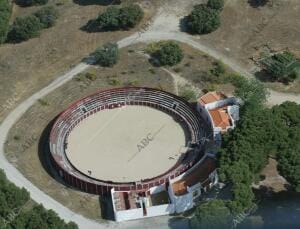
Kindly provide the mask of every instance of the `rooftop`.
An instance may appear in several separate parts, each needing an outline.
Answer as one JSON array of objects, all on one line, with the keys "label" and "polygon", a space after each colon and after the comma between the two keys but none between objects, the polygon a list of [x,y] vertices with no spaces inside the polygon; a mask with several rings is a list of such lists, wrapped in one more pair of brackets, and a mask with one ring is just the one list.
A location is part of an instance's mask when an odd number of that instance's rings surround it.
[{"label": "rooftop", "polygon": [[178,196],[183,195],[187,193],[187,187],[191,187],[200,182],[201,184],[205,183],[209,176],[216,168],[216,162],[214,159],[207,157],[200,165],[190,173],[185,176],[180,180],[172,184],[172,187],[175,195]]},{"label": "rooftop", "polygon": [[213,122],[215,126],[215,127],[219,127],[223,129],[221,130],[226,130],[226,128],[232,125],[230,115],[228,113],[228,106],[223,106],[225,107],[216,108],[218,109],[209,110],[209,112],[212,118]]},{"label": "rooftop", "polygon": [[212,91],[214,92],[209,92],[202,96],[199,100],[199,102],[203,105],[204,105],[218,101],[222,100],[227,98],[227,96],[221,92]]}]

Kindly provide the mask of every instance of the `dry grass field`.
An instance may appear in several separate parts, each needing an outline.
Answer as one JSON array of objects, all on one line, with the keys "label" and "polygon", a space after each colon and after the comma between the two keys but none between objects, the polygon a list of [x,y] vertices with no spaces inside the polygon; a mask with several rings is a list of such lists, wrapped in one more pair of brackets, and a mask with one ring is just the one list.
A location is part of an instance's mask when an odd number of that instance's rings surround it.
[{"label": "dry grass field", "polygon": [[230,75],[236,74],[235,72],[226,66],[224,64],[225,72],[219,76],[214,76],[212,72],[216,67],[217,61],[213,58],[204,53],[194,49],[191,47],[182,43],[180,45],[183,50],[185,54],[182,62],[177,65],[173,67],[169,67],[170,70],[181,76],[191,83],[196,87],[202,90],[204,89],[215,90],[219,90],[229,94],[233,93],[234,87],[229,83],[224,83],[224,80],[228,79]]},{"label": "dry grass field", "polygon": [[[205,44],[219,51],[235,60],[252,72],[257,68],[251,59],[263,53],[273,51],[280,51],[288,49],[300,58],[300,7],[299,0],[270,0],[270,3],[262,7],[256,8],[250,5],[248,0],[226,0],[226,6],[221,14],[222,26],[216,31],[207,35],[202,35],[199,39]],[[281,91],[292,92],[296,92],[300,93],[300,79],[294,83],[289,85],[285,85],[278,83],[268,83],[267,86]]]},{"label": "dry grass field", "polygon": [[[140,28],[154,14],[158,0],[153,0],[151,5],[145,7],[145,15],[144,19],[137,28],[129,31],[110,32],[88,33],[80,29],[91,19],[94,19],[97,15],[107,7],[99,4],[95,4],[96,1],[85,1],[86,4],[79,4],[74,2],[82,2],[84,1],[62,0],[52,0],[49,4],[54,4],[59,11],[60,15],[55,26],[49,29],[42,30],[41,35],[37,38],[18,44],[4,44],[0,46],[0,77],[1,81],[0,88],[0,102],[1,106],[0,113],[0,120],[14,107],[23,100],[38,90],[44,87],[61,74],[69,70],[70,67],[79,62],[85,57],[95,50],[96,48],[109,41],[113,42],[127,36]],[[13,17],[29,14],[41,7],[28,7],[24,8],[14,5]],[[138,0],[134,1],[143,3],[146,1]],[[55,5],[59,2],[64,3],[61,5]]]}]

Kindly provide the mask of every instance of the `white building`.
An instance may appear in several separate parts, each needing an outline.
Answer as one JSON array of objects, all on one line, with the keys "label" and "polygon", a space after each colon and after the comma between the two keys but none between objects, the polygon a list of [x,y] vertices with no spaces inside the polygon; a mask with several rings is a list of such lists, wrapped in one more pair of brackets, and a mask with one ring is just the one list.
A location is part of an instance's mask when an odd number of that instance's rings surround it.
[{"label": "white building", "polygon": [[235,97],[228,97],[224,94],[220,92],[209,92],[204,95],[198,100],[197,107],[198,111],[207,123],[210,123],[213,130],[214,140],[219,146],[221,142],[221,134],[226,132],[231,129],[235,128],[236,123],[239,119],[239,106],[237,101]]},{"label": "white building", "polygon": [[150,188],[151,189],[140,192],[130,191],[128,192],[111,190],[112,201],[115,218],[118,222],[122,221],[138,219],[184,212],[194,207],[199,199],[200,199],[202,194],[214,186],[218,181],[216,170],[215,159],[206,154],[202,160],[189,171],[171,180],[165,184]]}]

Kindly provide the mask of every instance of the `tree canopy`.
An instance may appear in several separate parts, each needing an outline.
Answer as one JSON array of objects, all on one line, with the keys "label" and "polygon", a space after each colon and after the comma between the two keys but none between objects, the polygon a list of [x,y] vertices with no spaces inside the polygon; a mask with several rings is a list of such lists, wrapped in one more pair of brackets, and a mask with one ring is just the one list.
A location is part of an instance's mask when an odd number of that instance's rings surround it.
[{"label": "tree canopy", "polygon": [[184,55],[182,50],[178,44],[176,42],[172,41],[164,42],[154,55],[159,61],[162,66],[167,65],[172,66],[178,64],[183,59]]},{"label": "tree canopy", "polygon": [[266,89],[262,83],[255,79],[247,80],[243,78],[236,82],[236,90],[234,91],[234,95],[239,98],[244,102],[246,106],[253,106],[262,105],[266,102],[268,95],[268,93]]},{"label": "tree canopy", "polygon": [[142,19],[144,15],[143,11],[140,7],[140,6],[135,4],[133,5],[126,6],[120,9],[119,20],[120,27],[124,29],[132,28],[136,26]]},{"label": "tree canopy", "polygon": [[97,49],[94,53],[94,55],[96,63],[104,67],[110,67],[114,65],[118,62],[119,57],[119,53],[118,46],[116,43],[107,43],[103,45],[103,47]]},{"label": "tree canopy", "polygon": [[9,28],[9,21],[11,14],[11,7],[9,3],[9,1],[5,0],[0,0],[0,44],[4,42],[5,42]]},{"label": "tree canopy", "polygon": [[17,17],[14,22],[10,31],[8,35],[8,40],[11,42],[18,42],[25,41],[31,38],[39,36],[41,28],[43,26],[40,21],[37,17],[33,15],[28,15],[30,16],[21,17]]},{"label": "tree canopy", "polygon": [[48,0],[16,0],[16,3],[21,6],[26,7],[36,5],[43,5],[47,4]]},{"label": "tree canopy", "polygon": [[283,127],[280,131],[281,135],[281,138],[278,144],[277,151],[278,167],[279,171],[291,184],[295,191],[300,192],[300,105],[292,102],[286,102],[278,106],[272,107],[272,114],[278,116],[281,121]]},{"label": "tree canopy", "polygon": [[112,30],[127,29],[135,27],[142,19],[144,14],[143,11],[139,5],[135,4],[130,4],[130,5],[120,8],[115,6],[111,6],[107,8],[105,12],[101,13],[95,21],[95,25],[101,29],[104,30]]},{"label": "tree canopy", "polygon": [[276,54],[266,58],[261,61],[266,70],[274,80],[286,83],[292,82],[300,76],[300,61],[291,53],[286,51],[286,52]]},{"label": "tree canopy", "polygon": [[189,30],[193,33],[200,34],[205,34],[210,33],[214,31],[219,27],[221,23],[220,20],[219,11],[215,9],[209,7],[203,4],[199,4],[201,5],[196,5],[191,13],[187,18],[187,26]]},{"label": "tree canopy", "polygon": [[18,228],[35,229],[39,228],[48,229],[54,229],[58,228],[65,229],[74,229],[78,228],[77,225],[72,222],[66,223],[61,219],[60,219],[56,213],[51,210],[47,210],[41,205],[37,205],[33,203],[30,199],[30,195],[24,188],[20,189],[10,182],[7,179],[5,175],[1,169],[0,171],[0,228],[4,228],[11,229]]},{"label": "tree canopy", "polygon": [[48,28],[54,25],[56,20],[58,17],[58,11],[52,6],[47,6],[42,8],[30,15],[23,17],[17,17],[12,25],[8,34],[8,41],[13,43],[17,43],[28,40],[31,38],[39,36],[40,32],[43,28]]},{"label": "tree canopy", "polygon": [[231,214],[229,210],[226,206],[223,200],[213,200],[203,204],[196,208],[194,217],[192,218],[192,222],[191,224],[192,228],[203,228],[218,229],[229,228],[231,224]]},{"label": "tree canopy", "polygon": [[224,0],[208,0],[207,5],[209,7],[213,9],[220,10],[222,10],[224,6]]},{"label": "tree canopy", "polygon": [[48,28],[53,26],[55,24],[56,20],[58,17],[58,13],[57,9],[52,6],[46,6],[35,12],[34,14],[40,21],[44,28]]}]

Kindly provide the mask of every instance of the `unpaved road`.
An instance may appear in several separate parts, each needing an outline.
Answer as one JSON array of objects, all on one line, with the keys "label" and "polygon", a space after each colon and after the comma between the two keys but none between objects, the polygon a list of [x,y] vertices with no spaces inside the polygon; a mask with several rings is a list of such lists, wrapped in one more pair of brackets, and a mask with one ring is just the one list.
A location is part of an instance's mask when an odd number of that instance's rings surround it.
[{"label": "unpaved road", "polygon": [[[9,180],[18,186],[26,188],[30,192],[31,198],[38,203],[42,204],[48,209],[53,209],[62,218],[67,221],[73,221],[78,224],[80,228],[155,228],[188,228],[187,220],[174,221],[170,221],[171,217],[166,216],[151,219],[127,222],[121,224],[112,222],[105,224],[100,224],[76,214],[40,190],[28,180],[14,167],[8,162],[4,155],[4,148],[8,133],[13,124],[38,100],[73,78],[74,76],[88,68],[88,64],[81,63],[67,73],[59,77],[49,85],[36,93],[17,106],[4,120],[0,126],[0,166],[5,172]],[[170,14],[172,10],[166,15],[161,11],[147,31],[141,34],[135,34],[119,42],[119,46],[123,47],[140,42],[148,42],[157,40],[172,39],[185,43],[217,59],[221,60],[235,71],[248,77],[253,77],[251,73],[241,67],[233,60],[228,58],[212,49],[201,44],[201,40],[193,38],[192,36],[179,32],[179,24],[173,22],[183,15],[180,14],[180,7],[178,7],[174,15]],[[268,101],[272,105],[280,103],[287,100],[294,101],[299,103],[300,99],[300,95],[289,94],[277,92],[270,90],[270,97]],[[172,23],[168,23],[168,20],[172,20]]]}]

